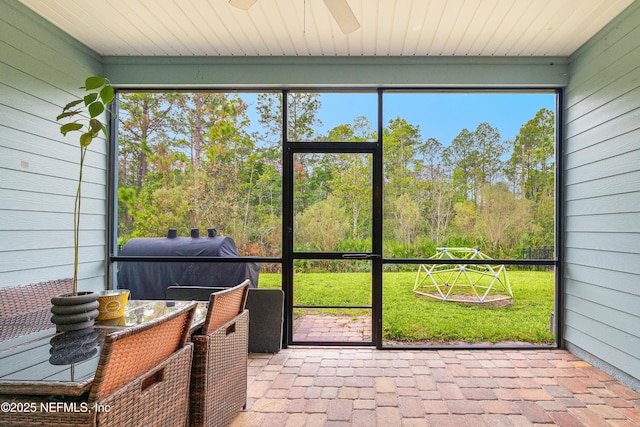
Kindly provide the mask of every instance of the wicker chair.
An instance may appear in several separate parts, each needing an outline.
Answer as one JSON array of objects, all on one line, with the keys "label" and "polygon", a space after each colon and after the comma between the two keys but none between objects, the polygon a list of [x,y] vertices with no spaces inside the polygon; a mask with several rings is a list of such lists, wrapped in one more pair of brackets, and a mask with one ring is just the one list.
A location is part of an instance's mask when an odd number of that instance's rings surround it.
[{"label": "wicker chair", "polygon": [[[249,326],[248,353],[276,353],[281,350],[283,333],[284,294],[281,288],[249,288],[247,293],[246,308],[249,312]],[[209,301],[211,293],[223,291],[228,288],[190,286],[168,286],[166,293],[166,300],[184,300]]]},{"label": "wicker chair", "polygon": [[29,425],[88,425],[123,426],[164,425],[179,426],[188,424],[189,385],[193,348],[193,344],[187,343],[189,330],[197,304],[193,303],[162,318],[106,335],[96,372],[88,396],[80,401],[67,396],[53,396],[47,397],[27,395],[16,397],[13,401],[29,403],[36,402],[63,402],[85,410],[57,412],[9,413],[1,414],[0,424],[16,426]]},{"label": "wicker chair", "polygon": [[246,303],[248,289],[250,284],[248,279],[236,286],[210,295],[208,311],[202,330],[202,335],[207,335],[244,311]]},{"label": "wicker chair", "polygon": [[205,322],[202,328],[191,337],[195,347],[191,377],[190,406],[189,422],[191,426],[227,426],[239,411],[246,406],[247,396],[248,327],[250,314],[245,309],[248,288],[251,281],[247,280],[237,286],[213,293],[209,292],[209,305]]},{"label": "wicker chair", "polygon": [[29,333],[51,328],[51,297],[58,295],[72,292],[73,288],[72,279],[68,278],[10,287],[0,288],[0,341],[6,341]]}]

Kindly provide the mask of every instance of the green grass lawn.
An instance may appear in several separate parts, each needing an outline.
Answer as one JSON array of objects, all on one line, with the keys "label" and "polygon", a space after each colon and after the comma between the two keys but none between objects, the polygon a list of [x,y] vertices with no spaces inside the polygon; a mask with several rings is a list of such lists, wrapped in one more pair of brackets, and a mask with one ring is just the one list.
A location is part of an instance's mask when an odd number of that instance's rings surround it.
[{"label": "green grass lawn", "polygon": [[[505,305],[494,303],[490,304],[462,303],[438,300],[413,294],[415,272],[386,272],[383,277],[383,338],[386,344],[435,343],[439,344],[465,342],[472,343],[526,342],[531,343],[552,344],[554,339],[549,329],[554,300],[554,272],[542,271],[509,271],[508,275],[514,297],[512,303]],[[297,273],[294,280],[296,305],[358,306],[371,304],[370,273]],[[280,287],[281,274],[261,273],[259,287],[272,288]],[[332,315],[371,315],[369,310],[339,309],[317,311]]]}]

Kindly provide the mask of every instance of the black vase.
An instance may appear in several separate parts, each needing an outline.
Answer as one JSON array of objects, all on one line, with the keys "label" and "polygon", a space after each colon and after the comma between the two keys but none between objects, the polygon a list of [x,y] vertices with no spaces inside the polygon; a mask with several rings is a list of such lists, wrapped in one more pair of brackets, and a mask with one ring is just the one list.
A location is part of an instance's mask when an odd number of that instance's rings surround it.
[{"label": "black vase", "polygon": [[53,314],[50,321],[55,324],[57,332],[72,331],[92,327],[96,318],[99,314],[98,309],[99,304],[98,301],[99,294],[96,292],[79,292],[77,295],[67,294],[56,296],[51,299],[52,305],[51,311]]}]

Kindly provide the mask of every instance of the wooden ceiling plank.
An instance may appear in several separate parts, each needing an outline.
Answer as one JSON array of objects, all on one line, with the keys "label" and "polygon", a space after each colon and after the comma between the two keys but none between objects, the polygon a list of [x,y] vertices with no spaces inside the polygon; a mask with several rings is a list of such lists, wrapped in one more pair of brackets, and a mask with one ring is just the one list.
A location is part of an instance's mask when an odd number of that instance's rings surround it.
[{"label": "wooden ceiling plank", "polygon": [[[18,0],[101,55],[116,56],[353,56],[469,56],[569,56],[635,0],[346,0],[362,26],[348,35],[343,34],[322,0],[259,0],[246,12],[229,5],[228,0],[103,0],[99,1],[75,0]],[[94,22],[97,14],[105,29],[96,32]]]}]

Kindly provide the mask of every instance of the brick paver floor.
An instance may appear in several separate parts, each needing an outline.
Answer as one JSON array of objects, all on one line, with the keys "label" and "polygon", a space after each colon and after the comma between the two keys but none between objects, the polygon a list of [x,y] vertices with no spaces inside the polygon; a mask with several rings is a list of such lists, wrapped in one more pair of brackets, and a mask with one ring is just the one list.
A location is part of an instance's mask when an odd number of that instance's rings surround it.
[{"label": "brick paver floor", "polygon": [[582,426],[640,426],[640,394],[564,350],[380,350],[358,347],[292,347],[275,354],[251,354],[249,359],[248,398],[247,407],[234,418],[231,427],[260,426],[473,426],[516,426],[539,425]]},{"label": "brick paver floor", "polygon": [[371,316],[363,316],[352,318],[348,316],[305,315],[304,315],[295,318],[293,324],[293,341],[346,341],[353,342],[372,341]]}]

